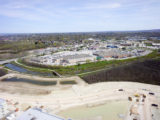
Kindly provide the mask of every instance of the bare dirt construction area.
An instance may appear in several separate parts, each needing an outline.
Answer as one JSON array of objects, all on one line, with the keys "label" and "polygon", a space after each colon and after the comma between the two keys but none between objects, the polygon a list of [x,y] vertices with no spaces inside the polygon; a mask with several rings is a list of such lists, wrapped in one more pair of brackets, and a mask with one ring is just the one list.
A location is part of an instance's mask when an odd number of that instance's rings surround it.
[{"label": "bare dirt construction area", "polygon": [[50,94],[53,90],[58,89],[64,89],[72,87],[72,85],[84,85],[86,84],[82,79],[77,76],[68,77],[54,78],[48,78],[37,76],[28,75],[24,74],[14,73],[10,73],[0,77],[0,92],[8,92],[14,94],[18,93],[19,94],[37,95],[43,95]]},{"label": "bare dirt construction area", "polygon": [[[136,102],[138,106],[138,113],[137,117],[143,118],[145,115],[150,116],[147,118],[151,118],[152,116],[151,112],[149,112],[151,108],[151,104],[155,103],[159,105],[160,105],[160,104],[157,98],[159,98],[160,96],[160,86],[138,83],[134,82],[105,82],[88,85],[89,84],[81,85],[71,85],[70,87],[66,87],[50,86],[43,86],[31,85],[27,83],[9,83],[5,82],[5,83],[1,82],[0,86],[0,90],[4,92],[0,92],[0,98],[3,98],[7,100],[11,100],[14,103],[18,102],[19,103],[16,107],[22,110],[28,107],[43,106],[47,111],[48,112],[52,114],[57,114],[62,111],[76,107],[81,106],[92,107],[97,106],[116,101],[128,101],[130,102],[127,107],[127,112],[124,112],[124,119],[128,120],[132,117],[135,117],[133,116],[129,116],[130,114],[130,110],[132,105],[135,105],[134,99],[136,100],[137,94],[140,95],[144,94],[146,95],[146,99],[145,106],[148,110],[146,111],[142,111],[145,109],[141,109],[141,99],[140,97],[138,98],[140,102]],[[50,92],[42,95],[41,91],[45,91],[45,90]],[[117,109],[118,106],[113,104],[114,106],[113,111]],[[128,100],[128,97],[132,97],[133,101]],[[102,115],[101,117],[100,115],[100,120],[105,120]],[[152,92],[156,95],[149,95],[149,92]],[[80,118],[79,118],[78,120],[85,120]],[[147,119],[145,120],[149,120],[151,119]],[[22,91],[20,92],[17,91]],[[103,108],[106,109],[108,108]],[[64,117],[66,116],[61,116]]]},{"label": "bare dirt construction area", "polygon": [[[103,78],[104,73],[99,80],[102,83],[93,83],[98,81],[98,77],[93,81],[87,82],[95,84],[89,84],[85,83],[82,79],[77,76],[68,77],[52,78],[47,78],[43,77],[17,73],[14,73],[10,73],[0,77],[0,97],[18,104],[16,107],[20,110],[24,110],[29,107],[38,107],[43,106],[45,110],[49,113],[53,114],[57,114],[65,118],[71,118],[79,120],[98,120],[115,119],[120,120],[122,119],[127,120],[131,120],[135,119],[140,120],[152,120],[152,115],[159,116],[159,112],[154,110],[153,104],[160,106],[160,100],[159,102],[160,94],[160,88],[158,85],[154,85],[139,83],[135,81],[135,78],[131,78],[134,82],[102,82],[105,77]],[[159,74],[159,69],[158,65],[159,61],[158,60],[156,64],[149,61],[146,62],[148,63],[134,64],[130,67],[129,65],[121,66],[122,69],[118,68],[113,68],[109,75],[112,75],[111,79],[115,78],[119,75],[123,73],[124,76],[119,80],[121,80],[125,76],[124,72],[127,76],[137,75],[137,78],[143,78],[138,76],[144,76],[149,73],[147,81],[144,80],[139,82],[145,82],[152,81],[148,79],[148,78],[152,78],[153,81],[152,84],[158,84],[157,77],[158,76],[152,77],[151,73]],[[104,112],[96,112],[96,116],[91,115],[94,110],[97,111],[101,110]],[[76,110],[79,111],[80,115],[75,116]],[[111,110],[116,112],[107,111],[109,113],[104,113],[109,109],[113,109]],[[144,75],[139,75],[140,70]],[[89,109],[89,113],[85,112],[82,112]],[[122,107],[121,102],[125,104]],[[126,77],[126,81],[130,77]],[[150,93],[154,93],[154,95],[150,95]],[[70,84],[75,82],[77,84]],[[113,73],[117,73],[117,76]],[[57,84],[53,84],[54,81]],[[159,106],[157,109],[160,110]],[[129,71],[132,73],[127,73]],[[123,109],[123,112],[120,110]],[[83,118],[80,116],[84,116]],[[137,71],[134,70],[137,69]],[[142,97],[145,96],[145,98]]]},{"label": "bare dirt construction area", "polygon": [[0,82],[0,92],[4,93],[7,92],[5,93],[16,94],[21,94],[36,95],[45,95],[51,93],[51,89],[49,89],[46,87],[41,87],[36,85],[32,85],[27,83],[23,83],[9,82]]}]

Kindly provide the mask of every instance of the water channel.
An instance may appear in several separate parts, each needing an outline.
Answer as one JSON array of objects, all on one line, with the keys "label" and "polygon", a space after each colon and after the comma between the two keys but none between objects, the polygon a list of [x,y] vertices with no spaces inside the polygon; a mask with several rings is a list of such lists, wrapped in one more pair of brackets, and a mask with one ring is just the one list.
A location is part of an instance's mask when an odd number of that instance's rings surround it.
[{"label": "water channel", "polygon": [[42,76],[55,77],[55,74],[54,76],[52,72],[44,72],[32,71],[24,68],[16,65],[15,64],[7,63],[9,64],[5,64],[5,68],[6,67],[14,71],[16,71],[22,73],[34,75]]},{"label": "water channel", "polygon": [[58,83],[55,81],[42,81],[38,80],[40,81],[28,79],[22,78],[18,78],[14,77],[12,78],[8,78],[3,80],[2,82],[23,82],[32,84],[46,86],[55,85]]}]

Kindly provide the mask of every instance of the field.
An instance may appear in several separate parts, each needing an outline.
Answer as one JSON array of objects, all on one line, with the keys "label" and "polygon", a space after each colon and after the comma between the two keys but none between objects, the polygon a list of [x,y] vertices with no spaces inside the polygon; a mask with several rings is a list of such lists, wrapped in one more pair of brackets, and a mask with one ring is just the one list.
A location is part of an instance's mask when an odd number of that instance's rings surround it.
[{"label": "field", "polygon": [[0,47],[1,53],[14,53],[15,54],[23,51],[30,50],[34,49],[43,48],[46,46],[42,44],[36,44],[32,41],[29,41],[25,40],[23,41],[19,41],[5,42],[0,44]]},{"label": "field", "polygon": [[0,60],[10,59],[14,58],[23,57],[27,55],[28,55],[28,52],[26,51],[30,50],[42,48],[43,48],[47,47],[43,44],[36,44],[32,41],[33,42],[29,41],[23,40],[25,41],[16,41],[8,42],[0,43]]}]

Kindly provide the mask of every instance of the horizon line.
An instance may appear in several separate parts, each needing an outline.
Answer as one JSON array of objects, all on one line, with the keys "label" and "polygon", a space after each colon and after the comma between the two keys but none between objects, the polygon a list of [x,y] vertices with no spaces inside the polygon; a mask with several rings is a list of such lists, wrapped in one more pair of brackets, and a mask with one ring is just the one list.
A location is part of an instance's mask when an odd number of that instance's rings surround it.
[{"label": "horizon line", "polygon": [[13,33],[15,32],[11,33],[13,32],[7,32],[9,33],[5,32],[7,33],[3,32],[5,33],[0,33],[1,34],[61,34],[66,33],[64,34],[69,33],[92,33],[105,32],[132,32],[145,31],[156,31],[160,30],[160,28],[158,29],[147,29],[133,30],[113,30],[99,31],[86,31],[72,32],[26,32],[22,33],[18,32],[20,33],[17,32]]}]

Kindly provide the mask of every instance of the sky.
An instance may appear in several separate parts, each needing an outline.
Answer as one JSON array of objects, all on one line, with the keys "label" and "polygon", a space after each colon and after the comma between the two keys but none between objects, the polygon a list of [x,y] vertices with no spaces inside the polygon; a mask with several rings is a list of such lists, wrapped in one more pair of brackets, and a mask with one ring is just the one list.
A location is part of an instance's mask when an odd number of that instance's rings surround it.
[{"label": "sky", "polygon": [[0,0],[0,33],[44,33],[67,32],[84,32],[105,31],[115,31],[138,30],[160,29],[160,0]]}]

